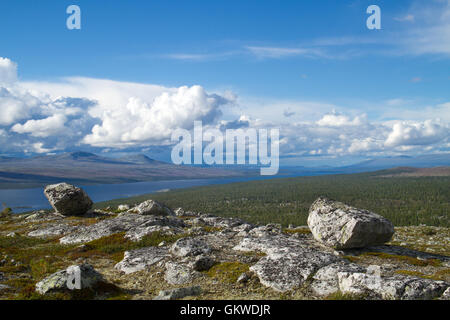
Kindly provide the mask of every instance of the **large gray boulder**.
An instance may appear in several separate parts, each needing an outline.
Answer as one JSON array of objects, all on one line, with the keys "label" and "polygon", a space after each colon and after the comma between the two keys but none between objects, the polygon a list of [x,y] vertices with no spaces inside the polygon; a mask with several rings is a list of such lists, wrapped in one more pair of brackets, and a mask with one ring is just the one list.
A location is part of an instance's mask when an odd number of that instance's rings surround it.
[{"label": "large gray boulder", "polygon": [[66,183],[62,183],[58,184],[45,186],[44,193],[53,208],[59,213],[66,216],[75,215],[82,215],[88,212],[92,208],[93,202],[89,197],[82,189]]},{"label": "large gray boulder", "polygon": [[389,241],[394,233],[394,226],[390,221],[379,215],[369,211],[352,207],[336,201],[320,197],[312,205],[309,212],[308,221],[308,225],[315,239],[325,245],[337,249],[361,248],[363,247],[381,245]]}]

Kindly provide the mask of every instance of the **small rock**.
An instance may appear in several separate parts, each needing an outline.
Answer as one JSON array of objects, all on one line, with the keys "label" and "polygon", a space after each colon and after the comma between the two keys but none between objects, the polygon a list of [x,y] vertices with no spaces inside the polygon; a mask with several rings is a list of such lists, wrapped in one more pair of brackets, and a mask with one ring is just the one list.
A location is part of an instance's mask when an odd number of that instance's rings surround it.
[{"label": "small rock", "polygon": [[147,200],[133,208],[129,210],[130,212],[139,214],[144,215],[166,215],[173,216],[174,214],[169,208],[153,200]]},{"label": "small rock", "polygon": [[152,300],[172,300],[181,299],[188,296],[196,296],[200,294],[201,294],[201,287],[199,286],[191,286],[193,287],[182,288],[178,288],[170,290],[162,290],[160,291],[158,296],[157,296]]},{"label": "small rock", "polygon": [[247,272],[245,272],[241,274],[238,278],[236,282],[239,283],[245,283],[249,281],[251,277]]},{"label": "small rock", "polygon": [[207,243],[201,240],[193,238],[181,238],[174,243],[170,249],[170,252],[174,255],[180,257],[192,256],[196,256],[202,254],[208,254],[211,252],[211,248],[207,244]]},{"label": "small rock", "polygon": [[194,276],[191,269],[184,265],[172,262],[168,262],[170,263],[166,263],[166,271],[164,277],[165,280],[170,284],[180,285],[192,282]]},{"label": "small rock", "polygon": [[176,216],[184,216],[185,211],[180,207],[180,208],[175,209],[174,212]]},{"label": "small rock", "polygon": [[214,259],[211,258],[207,256],[201,255],[199,256],[197,256],[191,265],[194,270],[199,271],[206,271],[210,269],[215,263]]},{"label": "small rock", "polygon": [[126,211],[130,209],[130,206],[126,204],[123,204],[119,205],[117,210],[120,211]]},{"label": "small rock", "polygon": [[440,299],[443,300],[450,300],[450,287],[448,287],[443,294]]},{"label": "small rock", "polygon": [[11,289],[11,287],[6,285],[0,284],[0,291],[4,290]]}]

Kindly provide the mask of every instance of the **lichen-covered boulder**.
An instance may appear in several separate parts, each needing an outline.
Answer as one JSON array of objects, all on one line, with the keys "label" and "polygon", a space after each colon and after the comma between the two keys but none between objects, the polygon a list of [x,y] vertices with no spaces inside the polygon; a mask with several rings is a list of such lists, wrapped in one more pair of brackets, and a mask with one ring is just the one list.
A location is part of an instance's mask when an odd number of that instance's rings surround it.
[{"label": "lichen-covered boulder", "polygon": [[59,184],[49,185],[45,187],[44,192],[45,195],[48,200],[53,208],[59,213],[66,216],[75,215],[82,215],[88,212],[92,208],[93,202],[86,193],[82,189],[66,183],[61,183]]},{"label": "lichen-covered boulder", "polygon": [[196,256],[203,254],[209,254],[211,251],[211,249],[207,243],[199,239],[191,238],[181,238],[176,241],[170,248],[170,253],[178,257]]},{"label": "lichen-covered boulder", "polygon": [[156,201],[152,200],[146,200],[128,211],[130,212],[143,215],[166,215],[173,216],[175,215],[172,211],[171,209],[160,203]]},{"label": "lichen-covered boulder", "polygon": [[308,221],[308,225],[315,239],[325,245],[337,249],[361,248],[363,247],[381,245],[389,241],[394,233],[394,226],[389,220],[375,213],[365,210],[349,206],[340,202],[320,197],[312,205],[309,212]]},{"label": "lichen-covered boulder", "polygon": [[67,290],[92,288],[96,284],[101,281],[103,281],[103,277],[89,264],[84,264],[80,265],[73,265],[64,270],[62,270],[52,274],[36,284],[36,291],[41,294],[45,294],[56,291],[63,291]]}]

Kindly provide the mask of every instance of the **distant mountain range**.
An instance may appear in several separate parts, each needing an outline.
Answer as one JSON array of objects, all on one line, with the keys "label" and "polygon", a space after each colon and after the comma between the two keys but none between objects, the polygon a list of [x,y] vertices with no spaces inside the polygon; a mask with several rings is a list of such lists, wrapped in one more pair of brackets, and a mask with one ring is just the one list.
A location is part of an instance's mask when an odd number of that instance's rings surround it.
[{"label": "distant mountain range", "polygon": [[216,168],[203,168],[175,165],[155,160],[141,154],[127,156],[119,158],[109,158],[86,152],[72,152],[55,155],[38,156],[31,158],[20,158],[0,157],[0,188],[13,188],[36,187],[51,183],[55,183],[63,181],[76,184],[99,184],[135,182],[156,180],[231,177],[246,175],[242,171]]},{"label": "distant mountain range", "polygon": [[286,167],[279,171],[288,174],[297,173],[314,174],[328,174],[349,173],[368,172],[400,167],[422,168],[443,167],[450,166],[450,153],[448,154],[442,154],[424,155],[415,157],[405,156],[389,157],[372,159],[364,161],[351,165],[339,167],[322,166],[320,167]]},{"label": "distant mountain range", "polygon": [[[86,152],[73,152],[54,155],[37,156],[30,158],[16,158],[0,156],[0,188],[4,189],[38,187],[51,183],[55,183],[63,181],[79,185],[135,182],[157,180],[232,177],[259,175],[259,168],[255,166],[235,166],[231,165],[210,167],[202,166],[190,166],[176,165],[152,159],[142,154],[129,155],[119,158],[109,158]],[[376,171],[400,167],[421,168],[444,167],[450,166],[450,154],[436,154],[415,157],[403,156],[372,159],[348,166],[340,167],[323,166],[319,167],[284,167],[280,168],[279,176],[341,174]],[[422,171],[416,174],[420,176],[449,171],[439,169],[432,171]],[[401,170],[402,176],[416,175],[415,170]],[[386,176],[398,175],[398,171],[386,173]]]}]

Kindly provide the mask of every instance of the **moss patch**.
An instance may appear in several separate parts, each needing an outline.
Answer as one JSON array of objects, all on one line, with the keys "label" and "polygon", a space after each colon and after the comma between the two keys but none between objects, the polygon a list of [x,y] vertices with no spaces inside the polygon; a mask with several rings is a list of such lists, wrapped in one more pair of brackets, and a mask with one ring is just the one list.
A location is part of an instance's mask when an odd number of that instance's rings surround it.
[{"label": "moss patch", "polygon": [[210,269],[207,273],[207,275],[224,283],[236,283],[237,280],[242,273],[249,271],[249,265],[239,262],[222,262],[224,263],[217,264]]},{"label": "moss patch", "polygon": [[290,229],[287,228],[283,230],[283,233],[288,234],[311,234],[311,232],[310,230],[306,228]]},{"label": "moss patch", "polygon": [[337,292],[331,294],[325,297],[324,300],[363,300],[367,297],[364,295],[360,294],[356,294],[342,293],[341,291],[337,291]]},{"label": "moss patch", "polygon": [[432,259],[422,260],[412,257],[408,256],[404,256],[392,254],[381,252],[366,252],[361,255],[364,256],[375,256],[384,259],[391,259],[403,262],[411,265],[420,266],[427,266],[429,265],[437,267],[441,265],[441,264],[440,260],[436,259]]}]

